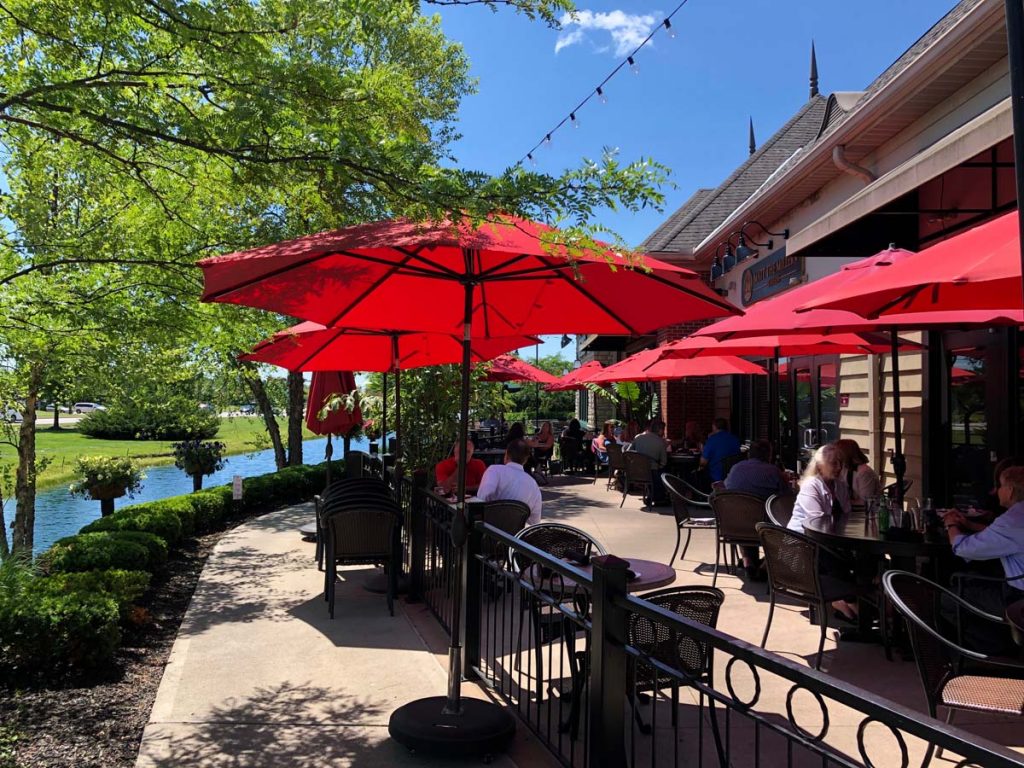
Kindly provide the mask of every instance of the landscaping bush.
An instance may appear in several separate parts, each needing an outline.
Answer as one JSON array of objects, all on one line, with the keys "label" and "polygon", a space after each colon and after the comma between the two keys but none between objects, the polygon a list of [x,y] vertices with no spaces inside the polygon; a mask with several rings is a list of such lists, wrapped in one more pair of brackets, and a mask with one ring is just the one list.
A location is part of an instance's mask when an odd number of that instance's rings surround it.
[{"label": "landscaping bush", "polygon": [[117,600],[106,595],[77,591],[62,594],[36,588],[39,579],[29,577],[21,580],[15,589],[0,590],[0,683],[18,685],[46,679],[55,680],[106,668],[112,663],[121,638]]},{"label": "landscaping bush", "polygon": [[144,571],[113,570],[58,573],[36,579],[33,588],[48,595],[60,595],[72,593],[85,593],[109,597],[117,603],[121,619],[124,620],[132,606],[144,594],[150,583],[151,575]]},{"label": "landscaping bush", "polygon": [[209,532],[221,526],[231,513],[232,497],[232,491],[230,486],[220,486],[180,497],[189,501],[195,513],[195,524],[197,532]]},{"label": "landscaping bush", "polygon": [[83,533],[107,531],[140,531],[153,534],[163,539],[169,544],[174,544],[184,536],[194,532],[194,513],[190,505],[177,503],[178,496],[167,499],[125,507],[108,516],[94,521],[81,529]]},{"label": "landscaping bush", "polygon": [[84,434],[101,439],[154,440],[202,440],[214,437],[219,430],[220,418],[216,413],[201,411],[190,401],[182,399],[173,399],[163,403],[127,403],[112,405],[108,410],[91,412],[78,423],[78,431]]},{"label": "landscaping bush", "polygon": [[167,560],[167,544],[165,540],[150,533],[135,531],[98,531],[82,533],[59,540],[48,550],[41,555],[37,562],[40,569],[47,573],[75,572],[116,569],[152,571]]}]

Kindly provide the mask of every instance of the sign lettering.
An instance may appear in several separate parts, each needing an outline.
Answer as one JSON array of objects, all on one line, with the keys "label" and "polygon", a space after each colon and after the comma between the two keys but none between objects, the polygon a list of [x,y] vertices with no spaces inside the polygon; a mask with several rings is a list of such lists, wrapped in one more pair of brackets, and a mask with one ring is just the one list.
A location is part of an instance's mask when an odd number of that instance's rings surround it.
[{"label": "sign lettering", "polygon": [[744,307],[769,296],[783,291],[789,287],[793,278],[802,278],[804,273],[804,259],[799,256],[787,256],[784,246],[765,257],[754,262],[742,275],[741,301]]}]

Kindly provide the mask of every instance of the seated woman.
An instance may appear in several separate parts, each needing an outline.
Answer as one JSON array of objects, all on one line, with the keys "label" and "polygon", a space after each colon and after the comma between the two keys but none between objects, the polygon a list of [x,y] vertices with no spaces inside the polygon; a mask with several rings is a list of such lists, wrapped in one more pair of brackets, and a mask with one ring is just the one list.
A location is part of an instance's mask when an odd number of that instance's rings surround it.
[{"label": "seated woman", "polygon": [[539,431],[534,437],[528,439],[528,444],[533,450],[535,458],[550,458],[554,445],[554,438],[552,426],[550,421],[543,421]]},{"label": "seated woman", "polygon": [[617,443],[614,434],[614,426],[613,422],[609,420],[604,423],[602,433],[593,438],[591,445],[592,452],[597,462],[604,466],[608,465],[609,459],[607,449],[608,443]]},{"label": "seated woman", "polygon": [[[830,517],[834,514],[849,513],[851,508],[849,489],[841,477],[844,465],[840,450],[833,442],[820,447],[815,453],[804,472],[788,528],[803,534],[805,523],[818,518]],[[827,553],[822,551],[819,563],[822,573],[838,578],[847,578],[849,574],[848,568]],[[857,619],[857,604],[842,600],[835,600],[831,606],[845,618],[852,621]]]},{"label": "seated woman", "polygon": [[863,507],[867,499],[880,497],[883,490],[881,481],[878,475],[871,466],[867,457],[856,441],[849,439],[840,439],[835,443],[843,460],[844,468],[843,478],[850,492],[850,501],[853,506]]}]

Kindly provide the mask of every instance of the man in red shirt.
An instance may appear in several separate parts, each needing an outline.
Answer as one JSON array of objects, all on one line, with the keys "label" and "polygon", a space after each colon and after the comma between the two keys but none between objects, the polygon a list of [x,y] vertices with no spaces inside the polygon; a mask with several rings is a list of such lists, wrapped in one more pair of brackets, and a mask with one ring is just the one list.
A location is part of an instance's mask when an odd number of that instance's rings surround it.
[{"label": "man in red shirt", "polygon": [[[446,492],[455,492],[458,476],[458,443],[453,447],[452,456],[438,463],[435,469],[436,484]],[[465,487],[467,492],[475,492],[479,486],[486,466],[480,459],[473,459],[474,445],[471,441],[467,440],[466,447],[467,462]]]}]

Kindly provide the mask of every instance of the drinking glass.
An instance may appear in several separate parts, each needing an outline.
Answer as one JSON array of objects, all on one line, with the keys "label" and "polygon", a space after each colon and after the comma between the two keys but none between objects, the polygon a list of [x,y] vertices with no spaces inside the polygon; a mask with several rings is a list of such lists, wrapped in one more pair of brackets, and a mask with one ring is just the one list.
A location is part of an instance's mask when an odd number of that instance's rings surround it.
[{"label": "drinking glass", "polygon": [[880,500],[879,497],[870,497],[865,500],[865,513],[868,520],[876,519]]}]

